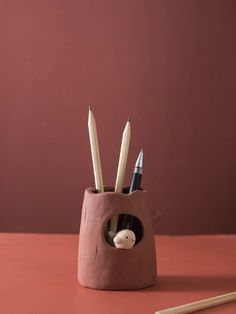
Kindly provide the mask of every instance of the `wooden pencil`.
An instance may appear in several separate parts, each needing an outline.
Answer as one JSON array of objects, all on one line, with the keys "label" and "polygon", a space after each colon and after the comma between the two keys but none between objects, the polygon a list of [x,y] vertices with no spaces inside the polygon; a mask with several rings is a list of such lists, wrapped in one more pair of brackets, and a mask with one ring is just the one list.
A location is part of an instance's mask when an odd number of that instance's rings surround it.
[{"label": "wooden pencil", "polygon": [[91,107],[89,107],[88,122],[88,126],[90,142],[91,151],[93,168],[95,183],[95,185],[97,192],[104,192],[103,180],[102,173],[100,157],[98,141],[96,123]]},{"label": "wooden pencil", "polygon": [[167,309],[161,310],[157,312],[154,313],[156,314],[185,314],[190,313],[201,310],[211,307],[223,304],[229,302],[236,301],[236,291],[230,293],[214,297],[191,303]]},{"label": "wooden pencil", "polygon": [[[125,177],[125,173],[127,162],[129,149],[131,134],[131,126],[130,119],[128,119],[123,132],[122,141],[120,151],[118,166],[116,179],[115,188],[115,192],[120,192],[120,194],[123,190]],[[110,228],[111,231],[115,234],[117,231],[118,220],[118,216],[114,216],[111,221]]]}]

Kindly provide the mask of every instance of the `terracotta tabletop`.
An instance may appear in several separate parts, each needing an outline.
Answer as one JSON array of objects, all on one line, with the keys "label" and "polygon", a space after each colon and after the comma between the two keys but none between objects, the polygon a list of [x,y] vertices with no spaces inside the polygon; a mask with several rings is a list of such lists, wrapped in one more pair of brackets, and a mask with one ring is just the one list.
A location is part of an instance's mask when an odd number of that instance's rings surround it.
[{"label": "terracotta tabletop", "polygon": [[[236,290],[236,235],[196,236],[156,236],[158,278],[157,285],[151,288],[137,291],[97,291],[81,287],[77,281],[77,252],[79,236],[75,235],[16,234],[1,233],[0,241],[0,313],[5,314],[85,314],[89,313],[104,314],[151,314],[158,310],[230,292]],[[202,314],[230,314],[236,313],[236,302],[201,311]]]}]

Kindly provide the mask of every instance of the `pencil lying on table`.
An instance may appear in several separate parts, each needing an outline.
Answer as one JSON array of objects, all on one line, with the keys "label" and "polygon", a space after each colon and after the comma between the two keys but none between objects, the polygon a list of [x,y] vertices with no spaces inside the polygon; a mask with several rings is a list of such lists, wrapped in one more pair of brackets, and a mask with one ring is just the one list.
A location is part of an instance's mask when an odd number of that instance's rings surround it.
[{"label": "pencil lying on table", "polygon": [[100,157],[98,141],[97,134],[96,123],[91,107],[89,107],[88,124],[90,143],[92,157],[93,169],[95,181],[95,185],[97,192],[104,192],[103,179],[102,174]]},{"label": "pencil lying on table", "polygon": [[230,293],[211,298],[206,299],[199,301],[179,306],[166,309],[156,312],[154,313],[157,314],[183,314],[192,313],[196,311],[198,311],[211,307],[223,304],[229,302],[236,301],[236,291]]}]

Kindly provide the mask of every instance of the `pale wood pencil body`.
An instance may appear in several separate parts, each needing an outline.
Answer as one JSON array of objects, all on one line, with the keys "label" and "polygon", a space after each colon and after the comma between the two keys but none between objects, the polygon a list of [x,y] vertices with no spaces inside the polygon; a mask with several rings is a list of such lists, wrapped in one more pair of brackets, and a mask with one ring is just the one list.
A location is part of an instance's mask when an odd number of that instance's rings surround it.
[{"label": "pale wood pencil body", "polygon": [[[115,192],[122,192],[124,186],[125,174],[126,167],[127,163],[129,149],[131,134],[131,130],[130,121],[128,121],[123,132],[121,147],[120,152],[117,174],[115,186]],[[118,218],[118,216],[114,216],[111,221],[110,230],[114,232],[114,234],[117,230]]]},{"label": "pale wood pencil body", "polygon": [[116,180],[115,187],[115,192],[122,192],[124,186],[125,172],[127,163],[129,148],[130,140],[131,136],[131,132],[130,121],[128,121],[123,132],[121,147],[120,152],[118,167]]},{"label": "pale wood pencil body", "polygon": [[208,308],[229,302],[236,301],[236,292],[232,292],[230,293],[211,298],[183,305],[162,310],[155,313],[156,314],[185,314],[190,313]]},{"label": "pale wood pencil body", "polygon": [[102,175],[101,165],[99,149],[97,134],[96,123],[93,114],[91,110],[89,110],[88,123],[89,134],[91,151],[92,157],[93,169],[95,182],[95,186],[98,192],[104,192],[103,178]]}]

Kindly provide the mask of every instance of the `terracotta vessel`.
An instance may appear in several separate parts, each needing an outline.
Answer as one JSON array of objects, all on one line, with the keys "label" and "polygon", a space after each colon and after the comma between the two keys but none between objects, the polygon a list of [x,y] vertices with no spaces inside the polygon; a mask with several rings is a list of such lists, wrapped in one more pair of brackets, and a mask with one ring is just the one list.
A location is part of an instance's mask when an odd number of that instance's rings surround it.
[{"label": "terracotta vessel", "polygon": [[[153,230],[153,212],[150,211],[147,201],[147,192],[139,190],[128,194],[112,192],[110,188],[106,188],[104,193],[96,193],[91,187],[85,190],[81,221],[79,243],[78,268],[78,279],[81,285],[89,288],[109,290],[124,290],[139,289],[151,286],[156,283],[156,265],[155,246]],[[135,217],[140,221],[141,231],[141,236],[139,242],[132,248],[128,250],[118,249],[110,245],[106,239],[106,226],[108,221],[115,215],[121,214],[127,214]]]}]

